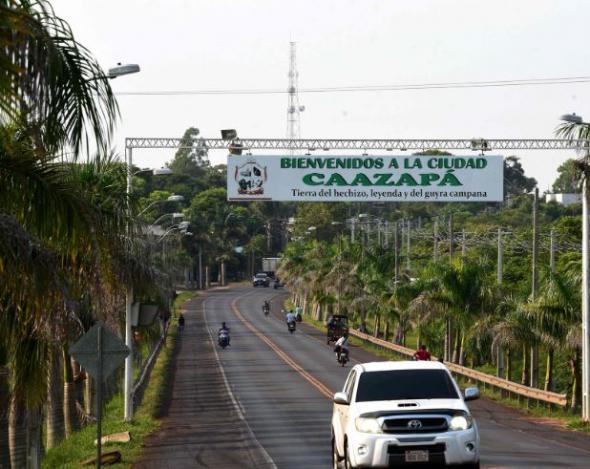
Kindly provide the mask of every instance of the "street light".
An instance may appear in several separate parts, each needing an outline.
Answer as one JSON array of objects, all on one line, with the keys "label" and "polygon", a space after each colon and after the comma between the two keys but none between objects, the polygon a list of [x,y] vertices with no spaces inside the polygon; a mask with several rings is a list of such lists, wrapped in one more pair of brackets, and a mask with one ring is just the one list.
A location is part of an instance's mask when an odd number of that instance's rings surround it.
[{"label": "street light", "polygon": [[[133,286],[130,281],[126,291],[125,335],[125,343],[129,350],[129,353],[125,359],[124,384],[124,421],[130,421],[133,417],[133,347],[132,324],[132,308],[134,297],[134,291]],[[133,169],[132,148],[126,148],[127,178],[127,185],[126,192],[128,200],[128,218],[130,221],[132,217],[131,196],[133,187],[132,185],[134,173]],[[118,67],[109,70],[108,78],[115,78],[123,75],[140,72],[139,65],[124,65],[118,64]],[[154,176],[163,175],[169,175],[173,173],[169,168],[161,168],[151,170]],[[129,220],[127,229],[129,238],[132,234],[132,228],[131,223]]]},{"label": "street light", "polygon": [[[584,421],[590,421],[590,303],[588,283],[590,279],[589,264],[589,220],[588,213],[590,200],[590,196],[586,172],[584,170],[582,180],[582,417]],[[561,116],[561,120],[579,126],[586,126],[590,127],[590,124],[583,121],[582,117],[574,114],[565,114]],[[590,150],[586,142],[584,146],[586,150],[585,160],[590,159]]]},{"label": "street light", "polygon": [[110,79],[114,79],[120,76],[137,73],[140,71],[140,66],[136,64],[127,64],[123,65],[120,63],[118,63],[117,66],[109,69],[107,77]]},{"label": "street light", "polygon": [[137,215],[137,219],[138,218],[147,211],[152,208],[156,205],[161,203],[170,202],[179,202],[184,200],[184,196],[180,195],[174,195],[174,194],[163,200],[158,200],[153,202],[150,204]]}]

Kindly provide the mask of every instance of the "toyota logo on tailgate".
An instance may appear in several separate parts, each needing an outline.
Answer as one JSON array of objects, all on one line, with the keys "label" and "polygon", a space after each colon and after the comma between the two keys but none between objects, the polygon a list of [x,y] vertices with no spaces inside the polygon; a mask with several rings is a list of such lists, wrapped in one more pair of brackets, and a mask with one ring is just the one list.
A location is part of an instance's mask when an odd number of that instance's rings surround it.
[{"label": "toyota logo on tailgate", "polygon": [[408,421],[407,426],[408,428],[413,429],[418,429],[422,428],[422,422],[419,420],[414,420],[416,419]]}]

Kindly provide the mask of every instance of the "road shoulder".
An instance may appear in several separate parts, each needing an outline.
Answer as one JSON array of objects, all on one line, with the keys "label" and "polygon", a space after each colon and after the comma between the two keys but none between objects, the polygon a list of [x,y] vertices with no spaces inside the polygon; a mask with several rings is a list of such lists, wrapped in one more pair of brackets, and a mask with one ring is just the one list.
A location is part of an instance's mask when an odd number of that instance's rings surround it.
[{"label": "road shoulder", "polygon": [[272,468],[272,464],[263,448],[258,443],[244,420],[228,389],[206,326],[203,307],[208,297],[216,293],[211,292],[189,302],[185,309],[186,326],[182,336],[178,336],[177,350],[171,362],[173,369],[159,430],[147,438],[140,458],[134,467],[142,468],[182,468],[187,467],[230,468],[235,467]]}]

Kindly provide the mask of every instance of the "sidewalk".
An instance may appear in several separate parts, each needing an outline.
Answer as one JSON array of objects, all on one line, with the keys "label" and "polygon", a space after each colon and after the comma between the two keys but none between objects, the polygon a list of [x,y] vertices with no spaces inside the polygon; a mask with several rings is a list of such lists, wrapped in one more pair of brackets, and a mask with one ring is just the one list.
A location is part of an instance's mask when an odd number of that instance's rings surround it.
[{"label": "sidewalk", "polygon": [[205,298],[198,298],[190,301],[185,308],[186,325],[178,344],[172,364],[174,368],[160,429],[146,439],[142,455],[134,467],[144,469],[170,469],[203,467],[210,468],[259,468],[268,467],[261,449],[252,437],[246,425],[239,417],[228,393],[211,342],[204,323],[202,305]]}]

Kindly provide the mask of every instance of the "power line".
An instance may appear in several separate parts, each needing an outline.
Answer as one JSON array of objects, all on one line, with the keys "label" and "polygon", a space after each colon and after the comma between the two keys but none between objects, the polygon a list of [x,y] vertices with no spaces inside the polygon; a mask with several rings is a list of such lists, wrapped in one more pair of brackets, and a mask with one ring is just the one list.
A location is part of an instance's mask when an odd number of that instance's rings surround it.
[{"label": "power line", "polygon": [[[452,82],[387,85],[369,85],[309,88],[299,89],[299,93],[327,93],[350,92],[391,91],[425,90],[440,89],[482,88],[495,87],[530,86],[586,83],[590,82],[590,76],[580,76],[578,77],[540,78],[509,80],[479,81]],[[202,95],[253,95],[286,94],[290,91],[286,89],[267,88],[269,89],[237,89],[181,90],[125,91],[114,93],[118,96],[179,96]]]}]

